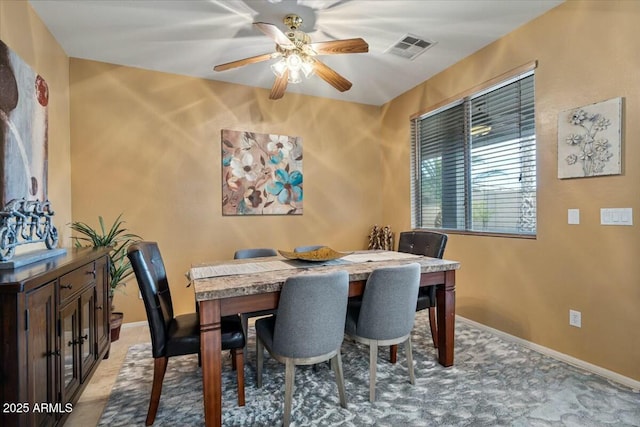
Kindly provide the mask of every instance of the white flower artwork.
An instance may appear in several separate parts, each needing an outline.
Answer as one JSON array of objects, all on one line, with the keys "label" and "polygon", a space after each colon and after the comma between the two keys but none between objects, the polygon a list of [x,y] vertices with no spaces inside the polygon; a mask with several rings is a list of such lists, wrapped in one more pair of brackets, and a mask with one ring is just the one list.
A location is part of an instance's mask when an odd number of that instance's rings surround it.
[{"label": "white flower artwork", "polygon": [[622,98],[615,98],[606,101],[561,112],[558,118],[558,179],[569,178],[586,177],[621,174],[621,140]]},{"label": "white flower artwork", "polygon": [[276,134],[266,134],[247,131],[239,131],[222,129],[222,215],[302,215],[303,207],[302,138]]}]

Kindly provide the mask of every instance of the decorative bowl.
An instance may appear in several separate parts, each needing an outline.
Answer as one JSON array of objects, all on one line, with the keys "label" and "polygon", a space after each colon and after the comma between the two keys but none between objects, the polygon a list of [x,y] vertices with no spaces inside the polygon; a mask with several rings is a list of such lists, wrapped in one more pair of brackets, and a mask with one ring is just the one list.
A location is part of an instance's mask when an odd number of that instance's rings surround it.
[{"label": "decorative bowl", "polygon": [[338,252],[328,247],[322,247],[315,250],[304,252],[293,252],[278,250],[279,253],[285,258],[293,260],[316,261],[326,261],[338,259],[348,255],[353,252]]}]

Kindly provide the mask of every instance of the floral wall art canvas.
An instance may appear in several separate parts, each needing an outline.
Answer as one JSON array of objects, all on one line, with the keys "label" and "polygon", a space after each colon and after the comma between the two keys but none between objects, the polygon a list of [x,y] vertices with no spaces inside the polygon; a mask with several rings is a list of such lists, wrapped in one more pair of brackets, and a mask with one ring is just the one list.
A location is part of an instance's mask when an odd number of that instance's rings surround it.
[{"label": "floral wall art canvas", "polygon": [[561,112],[558,119],[558,178],[565,178],[586,177],[621,174],[622,129],[622,98],[615,98],[606,101]]},{"label": "floral wall art canvas", "polygon": [[222,135],[222,215],[302,215],[303,209],[302,138],[275,134],[264,134],[245,131],[228,130],[224,129]]}]

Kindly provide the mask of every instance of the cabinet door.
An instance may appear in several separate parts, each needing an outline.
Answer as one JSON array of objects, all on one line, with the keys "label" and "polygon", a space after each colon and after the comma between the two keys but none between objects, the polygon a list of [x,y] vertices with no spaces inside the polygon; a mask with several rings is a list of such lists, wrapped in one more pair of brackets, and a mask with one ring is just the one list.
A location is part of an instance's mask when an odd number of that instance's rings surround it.
[{"label": "cabinet door", "polygon": [[108,271],[107,256],[96,260],[96,286],[95,291],[96,303],[96,334],[97,356],[103,354],[103,350],[109,346],[110,338],[109,291],[108,276]]},{"label": "cabinet door", "polygon": [[[57,360],[55,351],[56,345],[56,319],[55,288],[54,283],[50,283],[26,294],[27,321],[26,325],[27,347],[26,351],[27,355],[27,393],[29,403],[56,403],[56,372],[55,368]],[[51,411],[44,411],[39,412],[32,410],[28,412],[28,426],[49,426],[55,423],[55,413]]]},{"label": "cabinet door", "polygon": [[80,318],[78,344],[79,348],[81,376],[81,382],[83,382],[96,362],[96,355],[95,316],[95,285],[83,291],[79,298],[80,308]]},{"label": "cabinet door", "polygon": [[78,343],[79,335],[79,306],[77,301],[73,301],[64,307],[60,312],[61,331],[60,336],[61,377],[60,379],[61,385],[62,403],[68,402],[80,383],[79,347]]}]

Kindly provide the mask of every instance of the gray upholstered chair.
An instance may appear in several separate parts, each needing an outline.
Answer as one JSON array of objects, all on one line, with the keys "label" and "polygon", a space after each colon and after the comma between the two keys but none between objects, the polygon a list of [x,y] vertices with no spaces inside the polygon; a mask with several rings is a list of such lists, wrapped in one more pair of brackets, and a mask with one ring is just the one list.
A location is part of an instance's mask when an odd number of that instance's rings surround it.
[{"label": "gray upholstered chair", "polygon": [[[145,425],[152,425],[155,419],[162,390],[162,385],[169,357],[200,353],[200,325],[198,313],[191,313],[174,316],[170,290],[163,261],[156,242],[135,242],[129,246],[127,253],[139,287],[147,314],[152,344],[152,353],[154,360],[154,371],[150,402]],[[221,317],[221,344],[223,350],[231,350],[233,366],[237,371],[238,393],[238,406],[245,406],[243,348],[245,344],[245,338],[238,315]]]},{"label": "gray upholstered chair", "polygon": [[295,365],[310,365],[330,360],[336,377],[341,407],[347,408],[340,350],[343,338],[348,295],[349,279],[346,270],[322,274],[304,274],[291,277],[286,280],[281,291],[277,315],[256,320],[257,372],[257,386],[262,387],[263,347],[278,361],[285,364],[285,389],[284,426],[289,426],[291,412]]},{"label": "gray upholstered chair", "polygon": [[375,402],[375,389],[378,346],[384,346],[405,343],[406,355],[411,385],[415,382],[414,375],[411,342],[411,331],[413,327],[416,313],[415,308],[418,294],[420,278],[420,265],[415,263],[398,266],[381,268],[373,271],[367,280],[361,302],[349,303],[345,327],[345,335],[357,342],[364,343],[370,347],[370,401]]},{"label": "gray upholstered chair", "polygon": [[277,256],[278,254],[276,250],[271,248],[251,248],[247,249],[243,249],[237,250],[234,254],[234,259],[238,259],[255,258],[264,257]]},{"label": "gray upholstered chair", "polygon": [[[234,254],[234,259],[243,259],[276,256],[278,255],[277,250],[270,248],[250,248],[246,249],[237,250]],[[262,310],[246,313],[242,313],[240,314],[242,326],[245,336],[248,336],[248,318],[273,314],[277,311],[273,309],[269,309],[267,310]]]},{"label": "gray upholstered chair", "polygon": [[308,246],[302,246],[296,247],[294,248],[294,252],[298,253],[301,252],[306,252],[313,251],[326,246],[324,245],[310,245]]}]

